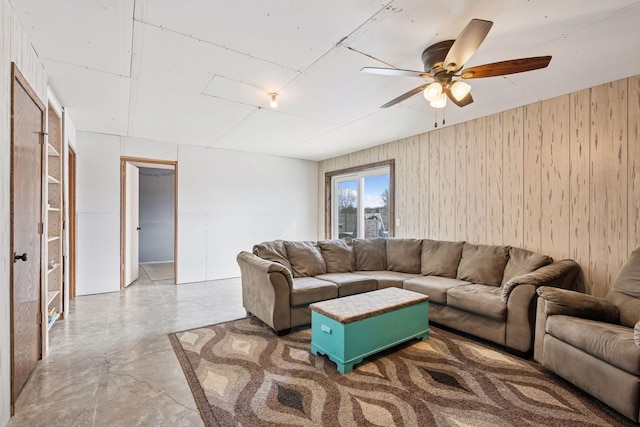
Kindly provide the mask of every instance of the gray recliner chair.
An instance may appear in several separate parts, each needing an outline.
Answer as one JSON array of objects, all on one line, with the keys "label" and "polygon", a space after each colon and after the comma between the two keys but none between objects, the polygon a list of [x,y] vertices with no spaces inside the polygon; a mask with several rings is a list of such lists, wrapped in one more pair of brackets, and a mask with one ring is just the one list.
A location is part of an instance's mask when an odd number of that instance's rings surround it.
[{"label": "gray recliner chair", "polygon": [[640,248],[636,248],[618,275],[612,288],[604,299],[576,292],[548,287],[539,287],[535,337],[534,358],[547,368],[607,404],[635,422],[640,422]]}]

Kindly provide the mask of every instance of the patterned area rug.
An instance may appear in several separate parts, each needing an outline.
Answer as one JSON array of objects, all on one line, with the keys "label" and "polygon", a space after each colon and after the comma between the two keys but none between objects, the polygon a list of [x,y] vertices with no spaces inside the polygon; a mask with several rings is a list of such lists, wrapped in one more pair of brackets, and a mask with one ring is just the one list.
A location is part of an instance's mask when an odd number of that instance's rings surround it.
[{"label": "patterned area rug", "polygon": [[172,334],[170,338],[206,425],[211,426],[457,426],[596,426],[633,425],[620,415],[561,379],[544,371],[538,364],[508,354],[472,340],[433,326],[427,342],[415,340],[368,358],[347,375],[338,374],[334,363],[324,356],[313,356],[310,352],[310,328],[279,337],[255,318],[245,318],[233,321]]}]

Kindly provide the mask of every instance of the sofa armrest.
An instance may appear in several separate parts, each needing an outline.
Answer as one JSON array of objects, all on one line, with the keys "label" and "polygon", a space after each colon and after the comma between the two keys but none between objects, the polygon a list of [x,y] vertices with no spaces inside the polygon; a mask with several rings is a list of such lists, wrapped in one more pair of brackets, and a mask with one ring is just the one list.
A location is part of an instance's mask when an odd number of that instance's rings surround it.
[{"label": "sofa armrest", "polygon": [[237,261],[241,268],[245,266],[248,268],[254,269],[263,274],[276,273],[280,273],[284,275],[291,289],[293,281],[291,273],[287,268],[280,263],[263,259],[254,254],[243,251],[237,255]]},{"label": "sofa armrest", "polygon": [[529,273],[514,277],[505,284],[502,289],[502,296],[503,302],[508,303],[509,296],[517,286],[524,285],[532,285],[537,288],[541,286],[550,286],[567,289],[573,288],[574,284],[580,273],[580,267],[575,261],[567,259],[554,262]]},{"label": "sofa armrest", "polygon": [[549,287],[542,287],[537,290],[539,297],[545,300],[545,313],[547,316],[554,315],[565,315],[609,323],[617,323],[619,319],[619,312],[617,307],[604,299],[577,292]]},{"label": "sofa armrest", "polygon": [[634,333],[634,340],[638,348],[640,349],[640,321],[635,324]]},{"label": "sofa armrest", "polygon": [[276,262],[265,260],[251,253],[242,251],[238,254],[237,259],[241,271],[242,299],[244,308],[277,331],[282,331],[291,327],[290,312],[290,300],[293,281],[290,270]]}]

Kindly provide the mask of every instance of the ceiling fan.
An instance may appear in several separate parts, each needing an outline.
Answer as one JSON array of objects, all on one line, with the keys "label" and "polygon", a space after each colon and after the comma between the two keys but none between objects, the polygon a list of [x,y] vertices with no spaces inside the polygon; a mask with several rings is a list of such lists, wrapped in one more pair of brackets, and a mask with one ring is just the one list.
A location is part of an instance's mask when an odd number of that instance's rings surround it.
[{"label": "ceiling fan", "polygon": [[424,65],[424,72],[391,68],[364,67],[361,72],[393,76],[400,76],[419,77],[433,81],[422,85],[384,104],[380,108],[388,108],[422,92],[433,108],[443,108],[446,104],[447,97],[456,105],[463,107],[472,103],[473,99],[470,92],[471,86],[457,78],[467,79],[493,77],[530,71],[547,67],[552,56],[529,57],[498,62],[462,69],[464,65],[476,51],[484,40],[494,22],[477,19],[472,19],[455,40],[446,40],[427,47],[422,54],[422,61]]}]

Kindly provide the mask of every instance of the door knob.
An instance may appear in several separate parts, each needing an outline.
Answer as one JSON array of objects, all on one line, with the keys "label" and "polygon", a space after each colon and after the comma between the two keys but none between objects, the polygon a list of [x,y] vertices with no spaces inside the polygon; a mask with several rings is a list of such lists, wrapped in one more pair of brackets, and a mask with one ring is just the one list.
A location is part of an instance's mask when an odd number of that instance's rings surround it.
[{"label": "door knob", "polygon": [[139,231],[142,229],[139,227],[135,228]]},{"label": "door knob", "polygon": [[22,255],[18,255],[18,254],[14,252],[14,263],[18,261],[19,260],[25,261],[26,262],[28,260],[27,253],[23,253]]}]

